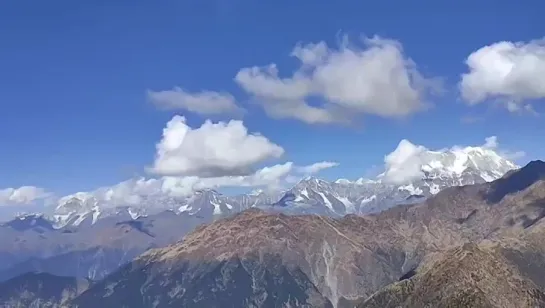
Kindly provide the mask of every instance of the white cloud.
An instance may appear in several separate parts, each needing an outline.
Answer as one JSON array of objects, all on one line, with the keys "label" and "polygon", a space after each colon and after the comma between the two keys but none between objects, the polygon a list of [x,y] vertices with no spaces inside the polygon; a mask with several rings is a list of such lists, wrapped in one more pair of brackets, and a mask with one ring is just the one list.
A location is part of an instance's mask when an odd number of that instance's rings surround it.
[{"label": "white cloud", "polygon": [[45,189],[33,186],[24,186],[17,188],[10,188],[0,189],[0,206],[5,205],[28,205],[40,200],[44,200],[52,195],[45,190]]},{"label": "white cloud", "polygon": [[209,91],[203,91],[195,93],[190,93],[179,87],[175,87],[171,90],[159,91],[148,91],[147,95],[149,100],[156,106],[169,110],[185,110],[203,115],[224,114],[241,114],[244,110],[237,106],[235,98],[229,93]]},{"label": "white cloud", "polygon": [[199,128],[194,129],[188,126],[184,117],[175,116],[168,122],[166,127],[163,131],[163,139],[156,145],[157,151],[153,166],[149,170],[155,174],[171,176],[183,176],[216,177],[240,175],[247,175],[251,173],[255,165],[269,159],[281,157],[284,152],[283,148],[273,143],[262,135],[249,133],[242,121],[232,120],[228,122],[213,123],[208,120]]},{"label": "white cloud", "polygon": [[493,150],[498,152],[498,154],[506,159],[513,161],[516,161],[525,157],[526,153],[523,151],[512,151],[504,149],[500,149],[499,146],[497,139],[497,136],[491,136],[486,138],[485,139],[485,144],[482,145],[482,147],[488,149]]},{"label": "white cloud", "polygon": [[498,146],[497,136],[491,136],[486,138],[485,139],[485,144],[482,145],[482,147],[490,149],[496,149]]},{"label": "white cloud", "polygon": [[[235,77],[236,82],[259,102],[270,116],[278,118],[294,118],[310,124],[319,123],[343,123],[350,122],[354,116],[364,114],[377,115],[383,117],[404,117],[425,108],[424,100],[428,91],[435,83],[422,77],[413,61],[404,56],[401,45],[395,41],[375,37],[364,39],[364,49],[351,45],[346,41],[337,49],[329,48],[324,41],[316,44],[296,45],[291,55],[297,58],[301,63],[300,67],[287,78],[280,78],[276,64],[271,64],[265,67],[253,67],[241,69]],[[321,106],[310,105],[309,100],[317,98],[325,103]]]},{"label": "white cloud", "polygon": [[321,161],[323,162],[318,162],[310,165],[298,167],[297,171],[304,174],[314,174],[326,169],[338,166],[340,164],[336,162],[325,161]]},{"label": "white cloud", "polygon": [[505,106],[508,111],[512,113],[521,114],[525,113],[533,115],[539,115],[535,110],[532,105],[528,103],[526,104],[511,100],[509,100],[505,102]]},{"label": "white cloud", "polygon": [[422,153],[426,152],[428,149],[420,145],[413,145],[410,141],[403,139],[392,153],[386,155],[384,160],[385,164],[384,181],[398,184],[412,181],[423,177],[424,175],[421,169],[423,160]]},{"label": "white cloud", "polygon": [[523,102],[528,100],[545,98],[545,39],[527,42],[512,42],[504,41],[485,46],[470,54],[466,61],[469,72],[462,75],[459,85],[462,97],[471,105],[477,104],[489,99],[500,99],[504,101],[507,109],[512,112],[524,110],[531,111],[531,106]]}]

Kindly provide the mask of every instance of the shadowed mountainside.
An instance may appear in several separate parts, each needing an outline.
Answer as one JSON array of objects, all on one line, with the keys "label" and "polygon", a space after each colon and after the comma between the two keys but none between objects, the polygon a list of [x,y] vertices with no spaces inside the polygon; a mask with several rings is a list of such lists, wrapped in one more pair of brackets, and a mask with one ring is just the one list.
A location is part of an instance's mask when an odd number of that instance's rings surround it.
[{"label": "shadowed mountainside", "polygon": [[78,295],[89,286],[89,281],[84,279],[80,280],[69,277],[62,277],[44,273],[28,273],[1,283],[0,284],[0,307],[13,308],[28,308],[32,307],[47,308],[57,308],[66,307],[68,301]]},{"label": "shadowed mountainside", "polygon": [[98,280],[150,248],[163,247],[180,239],[196,226],[202,223],[202,219],[185,215],[179,215],[170,211],[132,220],[125,220],[117,221],[113,218],[101,220],[95,225],[78,228],[68,228],[54,229],[46,220],[40,217],[29,217],[19,218],[0,226],[0,282],[27,272],[42,271],[61,276],[70,276]]}]

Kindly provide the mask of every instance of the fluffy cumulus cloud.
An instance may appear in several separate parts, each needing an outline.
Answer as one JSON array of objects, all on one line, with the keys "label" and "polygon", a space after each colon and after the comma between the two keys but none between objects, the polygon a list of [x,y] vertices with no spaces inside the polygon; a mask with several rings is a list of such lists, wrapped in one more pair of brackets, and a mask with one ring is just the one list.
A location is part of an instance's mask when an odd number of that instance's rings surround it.
[{"label": "fluffy cumulus cloud", "polygon": [[45,189],[33,186],[24,186],[17,188],[10,188],[0,189],[0,206],[5,205],[24,205],[31,204],[38,201],[43,200],[51,196],[51,194],[45,190]]},{"label": "fluffy cumulus cloud", "polygon": [[509,42],[505,41],[492,44],[481,48],[470,54],[466,61],[469,71],[462,75],[459,85],[462,97],[470,104],[477,104],[490,99],[499,99],[505,103],[507,109],[512,112],[527,111],[534,113],[533,109],[526,101],[545,98],[545,39],[527,42]]},{"label": "fluffy cumulus cloud", "polygon": [[[480,152],[487,150],[489,155],[502,158],[511,161],[515,161],[525,156],[525,152],[521,151],[510,151],[499,147],[497,136],[492,136],[485,138],[485,143],[477,147],[467,146],[454,146],[450,148],[432,151],[421,145],[416,145],[405,139],[400,142],[395,150],[384,157],[384,172],[378,176],[386,183],[403,184],[425,177],[424,173],[423,166],[428,166],[434,168],[446,168],[453,172],[457,172],[457,163],[464,164],[464,158],[469,153],[476,151]],[[458,158],[461,161],[455,162]]]},{"label": "fluffy cumulus cloud", "polygon": [[193,93],[188,92],[179,87],[175,87],[171,90],[157,91],[148,91],[147,95],[150,102],[160,108],[170,110],[184,110],[203,115],[226,114],[238,115],[242,113],[243,109],[237,106],[235,98],[231,94],[222,92],[204,91]]},{"label": "fluffy cumulus cloud", "polygon": [[278,158],[284,154],[283,148],[259,134],[249,133],[242,121],[232,120],[228,122],[213,123],[208,120],[200,127],[194,129],[188,126],[184,117],[175,115],[167,124],[163,131],[163,139],[156,145],[157,151],[153,166],[148,169],[157,175],[180,176],[216,177],[239,175],[249,175],[253,170],[255,165],[270,159]]},{"label": "fluffy cumulus cloud", "polygon": [[[348,123],[355,115],[368,114],[384,117],[404,117],[425,108],[424,100],[427,93],[438,84],[434,81],[423,77],[419,72],[414,62],[405,56],[399,42],[378,37],[364,39],[363,48],[350,43],[345,39],[338,49],[328,47],[324,42],[313,44],[298,44],[290,54],[300,62],[300,66],[289,77],[281,78],[276,63],[263,67],[252,67],[241,69],[235,77],[236,82],[258,102],[262,105],[269,115],[278,118],[294,118],[307,123]],[[321,103],[315,105],[316,99]]]}]

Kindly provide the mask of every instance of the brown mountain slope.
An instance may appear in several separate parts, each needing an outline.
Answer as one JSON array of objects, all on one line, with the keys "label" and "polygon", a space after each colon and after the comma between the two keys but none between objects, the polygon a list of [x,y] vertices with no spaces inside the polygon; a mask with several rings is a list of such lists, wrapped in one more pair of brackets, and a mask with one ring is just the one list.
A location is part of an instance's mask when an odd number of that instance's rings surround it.
[{"label": "brown mountain slope", "polygon": [[404,280],[391,285],[376,293],[357,308],[394,308],[399,307],[410,308],[433,307],[443,307],[508,308],[512,307],[529,308],[545,306],[545,294],[532,282],[522,277],[518,271],[493,247],[479,246],[469,243],[457,248],[446,252],[439,258],[430,262],[420,273],[408,280]]},{"label": "brown mountain slope", "polygon": [[[183,241],[165,248],[149,251],[124,268],[108,277],[85,292],[73,302],[80,307],[94,307],[115,304],[129,307],[171,307],[175,305],[187,307],[326,307],[331,304],[338,307],[353,307],[353,303],[364,300],[377,291],[415,269],[420,273],[423,268],[418,268],[425,260],[468,242],[499,241],[504,244],[498,251],[524,275],[541,268],[545,257],[541,234],[545,192],[545,162],[535,162],[492,183],[446,189],[422,204],[400,206],[376,215],[362,217],[351,215],[338,219],[315,216],[290,216],[268,213],[253,209],[199,228],[185,237]],[[487,295],[474,294],[476,299],[488,299]],[[540,286],[539,275],[530,279]],[[530,257],[536,265],[527,266]],[[483,276],[497,274],[492,272]]]}]

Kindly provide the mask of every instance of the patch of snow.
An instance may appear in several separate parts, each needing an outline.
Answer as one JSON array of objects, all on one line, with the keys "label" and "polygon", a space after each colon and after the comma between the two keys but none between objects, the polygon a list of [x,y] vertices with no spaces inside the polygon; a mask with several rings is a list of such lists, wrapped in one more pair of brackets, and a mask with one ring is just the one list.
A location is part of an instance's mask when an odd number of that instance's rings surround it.
[{"label": "patch of snow", "polygon": [[348,198],[344,197],[336,197],[345,207],[346,213],[348,214],[352,214],[356,212],[355,206],[354,205]]},{"label": "patch of snow", "polygon": [[330,210],[334,211],[333,207],[330,201],[322,192],[318,192],[318,193],[322,198],[325,204]]},{"label": "patch of snow", "polygon": [[468,154],[462,151],[453,151],[454,156],[455,154],[455,159],[451,166],[447,169],[450,171],[455,174],[462,174],[465,169],[467,168],[466,164],[468,160]]},{"label": "patch of snow", "polygon": [[487,172],[483,172],[479,175],[487,182],[490,182],[495,180],[496,178],[492,176],[490,176]]},{"label": "patch of snow", "polygon": [[73,224],[74,226],[78,226],[84,221],[86,217],[89,212],[85,212],[85,213],[79,215],[77,219],[75,220]]},{"label": "patch of snow", "polygon": [[99,208],[97,207],[96,206],[93,212],[92,220],[92,224],[95,224],[99,217],[101,213]]},{"label": "patch of snow", "polygon": [[132,208],[128,208],[128,212],[132,219],[134,220],[138,218],[139,217],[141,216],[136,212],[134,211],[133,210]]},{"label": "patch of snow", "polygon": [[71,212],[67,214],[59,214],[53,215],[53,217],[55,221],[55,228],[60,228],[65,227],[69,219],[74,213],[75,212]]},{"label": "patch of snow", "polygon": [[375,195],[371,195],[373,196],[362,199],[361,204],[368,203],[374,200],[376,200],[377,196]]},{"label": "patch of snow", "polygon": [[216,203],[218,202],[211,201],[210,202],[214,207],[213,214],[216,215],[221,215],[222,213],[221,209],[220,204]]},{"label": "patch of snow", "polygon": [[310,199],[310,197],[309,197],[307,189],[306,188],[302,190],[301,193],[301,194],[307,198],[308,199]]},{"label": "patch of snow", "polygon": [[192,210],[192,206],[189,205],[189,204],[185,204],[181,206],[178,209],[179,213],[188,212]]},{"label": "patch of snow", "polygon": [[398,187],[398,190],[403,190],[407,191],[412,195],[422,195],[423,193],[422,189],[418,187],[416,189],[412,183],[407,185]]}]

